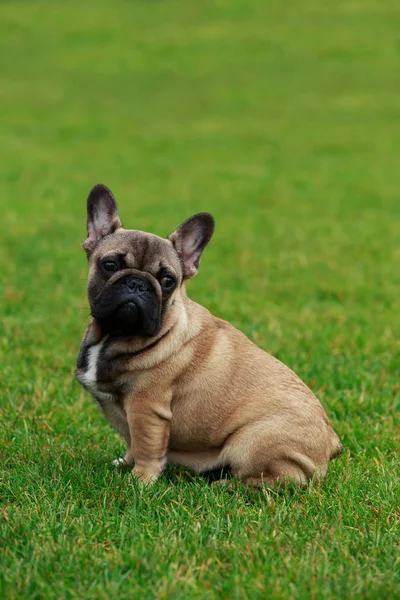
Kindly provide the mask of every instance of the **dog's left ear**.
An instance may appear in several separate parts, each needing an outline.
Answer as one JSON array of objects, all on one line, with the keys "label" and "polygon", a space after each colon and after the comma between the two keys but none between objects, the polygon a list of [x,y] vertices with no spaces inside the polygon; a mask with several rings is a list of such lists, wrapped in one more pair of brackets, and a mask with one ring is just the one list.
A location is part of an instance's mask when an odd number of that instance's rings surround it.
[{"label": "dog's left ear", "polygon": [[82,245],[88,255],[90,254],[100,239],[112,233],[117,229],[122,227],[118,212],[116,201],[111,191],[104,184],[98,184],[91,189],[87,201],[87,238]]},{"label": "dog's left ear", "polygon": [[196,275],[199,265],[201,256],[203,251],[213,235],[215,223],[211,214],[207,213],[200,213],[190,218],[177,228],[168,238],[174,246],[177,252],[181,262],[183,273],[183,278],[188,279]]}]

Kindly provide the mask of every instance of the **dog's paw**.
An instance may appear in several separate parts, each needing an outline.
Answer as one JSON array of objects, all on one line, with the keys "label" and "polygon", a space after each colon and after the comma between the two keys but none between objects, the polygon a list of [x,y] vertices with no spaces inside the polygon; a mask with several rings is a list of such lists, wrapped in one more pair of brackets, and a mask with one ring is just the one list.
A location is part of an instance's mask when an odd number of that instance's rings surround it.
[{"label": "dog's paw", "polygon": [[159,476],[158,474],[148,473],[143,472],[135,468],[132,471],[132,475],[136,481],[138,483],[142,486],[149,486],[153,485],[158,478]]},{"label": "dog's paw", "polygon": [[125,468],[129,466],[129,465],[124,458],[120,457],[116,458],[118,459],[113,460],[111,464],[116,467]]}]

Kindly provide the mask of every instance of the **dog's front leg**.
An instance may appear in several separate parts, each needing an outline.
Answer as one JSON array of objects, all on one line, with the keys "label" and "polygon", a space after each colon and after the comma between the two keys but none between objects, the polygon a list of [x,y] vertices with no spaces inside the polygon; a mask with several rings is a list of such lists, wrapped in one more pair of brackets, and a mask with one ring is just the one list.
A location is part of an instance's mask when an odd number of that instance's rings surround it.
[{"label": "dog's front leg", "polygon": [[130,453],[133,457],[135,464],[132,474],[137,477],[140,482],[147,484],[153,483],[161,474],[166,463],[166,458],[172,413],[170,409],[170,398],[144,398],[141,394],[139,398],[129,399],[125,404],[131,442]]}]

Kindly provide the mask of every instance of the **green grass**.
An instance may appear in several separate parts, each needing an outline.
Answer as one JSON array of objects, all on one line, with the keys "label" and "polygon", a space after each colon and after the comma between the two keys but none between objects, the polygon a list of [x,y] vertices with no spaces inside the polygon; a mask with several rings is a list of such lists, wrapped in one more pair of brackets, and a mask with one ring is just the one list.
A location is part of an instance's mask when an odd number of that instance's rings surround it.
[{"label": "green grass", "polygon": [[[3,0],[0,5],[0,204],[1,212],[0,259],[1,529],[0,596],[4,598],[222,598],[400,598],[399,378],[400,200],[399,5],[393,0],[355,0],[351,2],[232,0],[198,1],[85,0],[64,2]],[[207,210],[216,215],[216,236],[204,256],[199,276],[188,285],[190,296],[232,322],[263,347],[294,368],[322,400],[347,449],[340,459],[331,463],[328,477],[318,486],[271,495],[243,488],[226,489],[172,467],[151,490],[140,490],[109,464],[125,448],[73,377],[74,362],[89,313],[85,296],[86,261],[80,246],[85,230],[85,200],[91,185],[103,181],[115,191],[125,225],[166,235],[192,213]]]}]

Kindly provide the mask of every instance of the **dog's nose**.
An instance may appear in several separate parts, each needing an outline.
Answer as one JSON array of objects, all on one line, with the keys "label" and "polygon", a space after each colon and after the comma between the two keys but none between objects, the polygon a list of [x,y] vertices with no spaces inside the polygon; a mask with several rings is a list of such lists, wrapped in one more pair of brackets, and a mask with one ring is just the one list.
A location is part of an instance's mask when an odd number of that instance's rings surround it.
[{"label": "dog's nose", "polygon": [[143,292],[147,290],[148,288],[146,282],[138,278],[133,276],[130,276],[125,279],[125,282],[127,286],[130,290],[134,291]]}]

